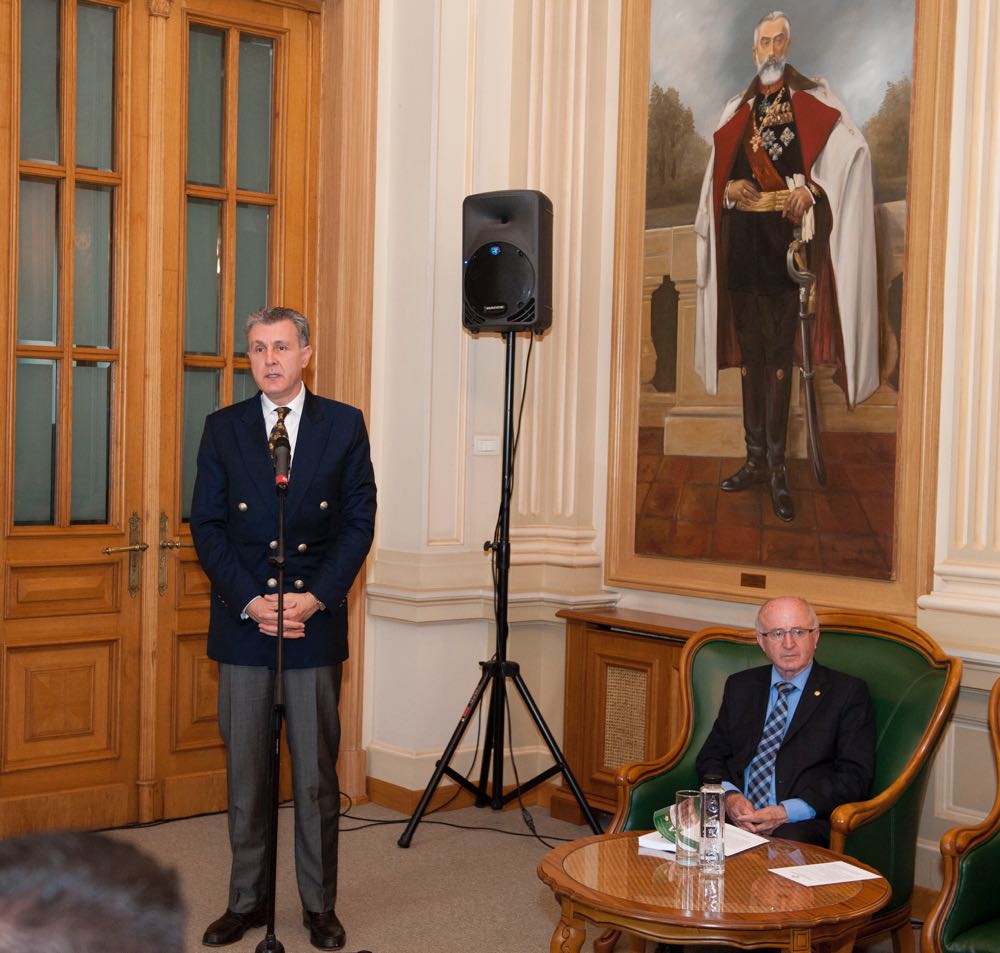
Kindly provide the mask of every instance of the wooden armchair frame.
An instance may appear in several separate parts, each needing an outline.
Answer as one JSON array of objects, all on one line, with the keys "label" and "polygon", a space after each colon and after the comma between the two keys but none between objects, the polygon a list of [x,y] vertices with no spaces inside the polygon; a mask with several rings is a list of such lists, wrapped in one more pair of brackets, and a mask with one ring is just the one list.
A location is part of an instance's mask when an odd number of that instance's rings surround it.
[{"label": "wooden armchair frame", "polygon": [[[904,801],[911,814],[919,811],[932,755],[942,735],[957,698],[961,675],[961,661],[947,656],[927,634],[906,622],[873,614],[839,611],[819,613],[821,631],[829,634],[868,635],[898,643],[918,653],[928,667],[943,674],[943,680],[934,709],[905,765],[892,782],[868,800],[839,805],[831,815],[831,850],[858,856],[872,864],[861,842],[865,828]],[[692,692],[692,668],[698,652],[707,643],[720,640],[742,644],[747,648],[748,666],[767,663],[757,648],[754,631],[713,626],[700,632],[687,641],[680,658],[681,725],[684,731],[670,750],[660,759],[623,766],[617,777],[617,809],[609,831],[627,830],[633,794],[638,784],[675,769],[685,778],[682,786],[691,787],[693,767],[692,737],[695,708]],[[876,917],[858,933],[859,942],[890,931],[895,953],[912,953],[914,945],[910,922],[912,883],[912,857],[898,879],[903,887],[887,912]],[[606,935],[594,943],[600,953],[612,949],[617,938]],[[817,657],[823,659],[823,635]],[[721,700],[721,685],[716,688]]]},{"label": "wooden armchair frame", "polygon": [[[1000,678],[991,689],[988,705],[989,732],[997,775],[997,793],[991,810],[981,822],[975,825],[953,828],[945,832],[939,845],[943,861],[943,881],[941,890],[924,923],[921,934],[921,949],[927,953],[948,953],[950,936],[956,929],[956,924],[951,921],[963,882],[963,876],[969,876],[969,859],[978,853],[980,862],[986,863],[985,849],[989,848],[990,858],[989,868],[993,875],[990,891],[995,891],[996,878],[1000,874],[1000,777]],[[975,875],[981,879],[984,871],[981,867]],[[1000,910],[995,910],[996,915],[991,919],[1000,920]],[[964,932],[960,925],[957,930]]]}]

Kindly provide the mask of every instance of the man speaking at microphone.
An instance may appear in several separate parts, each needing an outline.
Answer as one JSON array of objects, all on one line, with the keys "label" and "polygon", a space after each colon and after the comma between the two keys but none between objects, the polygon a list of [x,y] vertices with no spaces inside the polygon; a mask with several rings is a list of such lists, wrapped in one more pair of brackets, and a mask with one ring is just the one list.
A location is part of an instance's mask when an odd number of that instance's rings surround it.
[{"label": "man speaking at microphone", "polygon": [[278,549],[278,486],[285,483],[285,584],[283,621],[286,731],[291,754],[295,804],[295,858],[298,889],[311,944],[320,949],[340,949],[346,934],[336,914],[339,787],[336,769],[340,732],[338,706],[342,663],[347,657],[347,594],[369,551],[374,531],[376,492],[366,427],[359,409],[309,393],[301,376],[311,357],[309,322],[299,313],[288,308],[270,308],[251,313],[245,325],[251,371],[261,394],[208,415],[199,451],[190,525],[198,556],[212,586],[208,655],[219,663],[219,725],[226,748],[232,863],[226,912],[206,928],[203,944],[217,947],[238,941],[248,929],[266,924],[267,878],[266,841],[270,815],[270,771],[275,645],[278,621],[277,572],[270,561]]}]

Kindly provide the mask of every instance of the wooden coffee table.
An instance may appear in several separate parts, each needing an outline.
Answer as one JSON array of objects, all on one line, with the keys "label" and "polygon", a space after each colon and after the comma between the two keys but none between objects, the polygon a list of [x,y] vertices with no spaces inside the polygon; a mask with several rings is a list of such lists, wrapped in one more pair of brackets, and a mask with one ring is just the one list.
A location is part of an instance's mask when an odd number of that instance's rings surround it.
[{"label": "wooden coffee table", "polygon": [[631,934],[633,951],[645,950],[645,940],[681,944],[715,943],[739,947],[777,947],[792,953],[805,953],[820,943],[835,953],[850,953],[857,929],[890,900],[891,890],[885,878],[808,888],[768,871],[772,868],[845,859],[826,849],[778,839],[728,858],[722,878],[701,875],[698,869],[676,865],[671,854],[639,854],[636,831],[590,837],[560,846],[542,857],[537,875],[552,889],[561,905],[561,918],[550,943],[550,953],[579,953],[586,937],[586,922]]}]

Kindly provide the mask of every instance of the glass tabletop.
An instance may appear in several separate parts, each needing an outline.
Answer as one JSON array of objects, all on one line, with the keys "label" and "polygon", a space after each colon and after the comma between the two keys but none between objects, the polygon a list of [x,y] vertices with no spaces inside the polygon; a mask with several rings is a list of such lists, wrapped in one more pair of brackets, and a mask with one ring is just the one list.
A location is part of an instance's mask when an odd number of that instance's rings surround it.
[{"label": "glass tabletop", "polygon": [[795,913],[808,920],[825,913],[833,916],[857,913],[859,908],[880,907],[888,898],[888,884],[882,879],[812,887],[801,886],[770,871],[776,868],[846,859],[826,849],[777,839],[727,858],[725,875],[702,874],[697,867],[684,867],[676,863],[672,854],[638,848],[636,834],[594,837],[557,849],[552,855],[560,869],[562,884],[583,893],[659,912],[669,912],[670,919],[766,921],[796,919]]}]

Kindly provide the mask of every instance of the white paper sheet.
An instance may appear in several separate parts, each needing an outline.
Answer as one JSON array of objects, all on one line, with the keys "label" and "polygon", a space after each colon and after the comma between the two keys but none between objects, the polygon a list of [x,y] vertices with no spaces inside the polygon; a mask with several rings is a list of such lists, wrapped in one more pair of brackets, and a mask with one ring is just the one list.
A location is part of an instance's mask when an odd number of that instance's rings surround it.
[{"label": "white paper sheet", "polygon": [[843,861],[831,862],[779,868],[774,868],[770,871],[805,886],[815,886],[850,882],[878,878],[880,875]]}]

